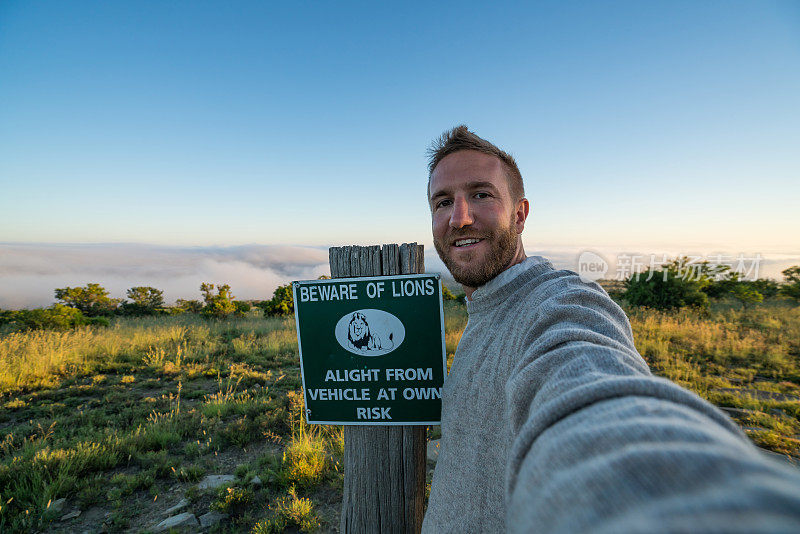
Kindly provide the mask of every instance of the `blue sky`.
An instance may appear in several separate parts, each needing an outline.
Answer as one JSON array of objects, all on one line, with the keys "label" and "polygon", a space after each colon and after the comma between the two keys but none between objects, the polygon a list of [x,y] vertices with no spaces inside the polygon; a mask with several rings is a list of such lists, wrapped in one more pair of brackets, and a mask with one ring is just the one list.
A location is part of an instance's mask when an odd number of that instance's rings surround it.
[{"label": "blue sky", "polygon": [[425,197],[427,145],[445,129],[462,123],[516,155],[533,209],[524,237],[527,249],[577,248],[800,254],[800,5],[796,2],[529,2],[525,3],[167,2],[30,2],[0,1],[0,243],[141,243],[172,246],[309,245],[416,241],[431,244],[429,215]]}]

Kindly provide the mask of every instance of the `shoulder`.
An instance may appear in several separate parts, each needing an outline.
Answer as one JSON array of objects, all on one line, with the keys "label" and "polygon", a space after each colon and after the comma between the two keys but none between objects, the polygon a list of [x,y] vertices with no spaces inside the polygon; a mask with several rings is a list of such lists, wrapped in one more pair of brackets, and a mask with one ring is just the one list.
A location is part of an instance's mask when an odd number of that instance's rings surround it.
[{"label": "shoulder", "polygon": [[598,283],[582,280],[575,272],[567,270],[556,270],[551,268],[543,271],[523,282],[508,302],[519,318],[517,327],[524,331],[523,344],[527,346],[553,346],[566,341],[585,341],[600,342],[597,335],[632,349],[633,337],[629,321],[625,313]]},{"label": "shoulder", "polygon": [[576,302],[586,305],[597,304],[612,305],[616,306],[603,288],[595,282],[587,282],[581,279],[577,273],[569,270],[556,270],[549,263],[537,269],[529,269],[521,278],[514,296],[521,302],[537,308],[542,305],[549,304]]},{"label": "shoulder", "polygon": [[574,271],[554,269],[550,263],[541,257],[540,261],[531,261],[499,287],[492,287],[490,292],[483,293],[475,301],[468,303],[471,323],[476,327],[489,325],[490,330],[507,332],[509,337],[526,345],[546,331],[570,330],[591,331],[600,331],[607,335],[613,333],[613,337],[631,339],[630,325],[624,312],[597,283],[583,281]]}]

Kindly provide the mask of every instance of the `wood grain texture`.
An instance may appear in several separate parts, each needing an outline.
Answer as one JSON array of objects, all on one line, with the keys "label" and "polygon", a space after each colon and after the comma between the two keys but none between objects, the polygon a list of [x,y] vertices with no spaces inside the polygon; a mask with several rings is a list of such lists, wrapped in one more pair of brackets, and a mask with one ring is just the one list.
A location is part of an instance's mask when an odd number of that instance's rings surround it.
[{"label": "wood grain texture", "polygon": [[[402,533],[415,534],[420,532],[422,523],[425,475],[426,426],[344,426],[344,489],[340,527],[340,533]],[[332,247],[328,252],[332,278],[424,273],[423,246],[413,243],[400,245]]]}]

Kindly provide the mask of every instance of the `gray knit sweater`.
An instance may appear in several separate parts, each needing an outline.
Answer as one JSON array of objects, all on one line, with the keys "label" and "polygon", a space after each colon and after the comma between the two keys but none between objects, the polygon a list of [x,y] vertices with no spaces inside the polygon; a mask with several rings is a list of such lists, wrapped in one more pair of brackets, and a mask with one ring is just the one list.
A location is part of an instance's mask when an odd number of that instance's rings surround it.
[{"label": "gray knit sweater", "polygon": [[469,319],[443,390],[442,441],[422,532],[600,532],[800,532],[800,471],[765,458],[723,413],[694,394],[652,374],[635,348],[627,316],[597,284],[585,284],[572,271],[556,271],[545,259],[532,256],[477,290],[468,304]]}]

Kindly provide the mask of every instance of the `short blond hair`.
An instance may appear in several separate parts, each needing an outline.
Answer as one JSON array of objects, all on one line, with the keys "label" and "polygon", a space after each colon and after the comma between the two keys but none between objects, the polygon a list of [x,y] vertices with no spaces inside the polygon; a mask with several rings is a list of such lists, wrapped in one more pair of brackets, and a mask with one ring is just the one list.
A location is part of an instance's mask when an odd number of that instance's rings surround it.
[{"label": "short blond hair", "polygon": [[432,143],[427,152],[429,159],[428,170],[429,168],[428,187],[430,189],[430,179],[434,170],[441,160],[448,155],[463,150],[472,150],[496,157],[502,162],[505,168],[510,194],[515,201],[525,197],[522,177],[518,167],[513,157],[490,142],[470,131],[466,125],[459,125],[445,132]]}]

